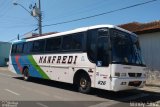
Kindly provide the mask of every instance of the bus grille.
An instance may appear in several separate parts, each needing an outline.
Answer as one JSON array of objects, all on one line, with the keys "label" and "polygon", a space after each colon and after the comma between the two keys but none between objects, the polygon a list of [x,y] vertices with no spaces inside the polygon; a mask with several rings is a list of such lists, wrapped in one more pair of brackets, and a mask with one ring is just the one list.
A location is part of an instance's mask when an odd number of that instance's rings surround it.
[{"label": "bus grille", "polygon": [[129,77],[141,77],[142,73],[128,73]]}]

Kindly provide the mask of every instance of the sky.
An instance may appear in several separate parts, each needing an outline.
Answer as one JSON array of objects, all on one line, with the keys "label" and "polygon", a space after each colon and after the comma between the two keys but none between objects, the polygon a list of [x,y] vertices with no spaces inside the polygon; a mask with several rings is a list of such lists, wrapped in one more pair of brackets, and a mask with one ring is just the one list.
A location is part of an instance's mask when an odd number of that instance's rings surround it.
[{"label": "sky", "polygon": [[[151,0],[96,0],[41,0],[42,16],[42,25],[54,24],[55,23],[72,20],[97,14],[110,11],[121,8],[125,7],[139,3],[145,2]],[[59,25],[53,26],[43,27],[42,30],[43,33],[52,32],[61,32],[74,29],[77,28],[95,25],[103,24],[107,24],[118,25],[132,22],[136,22],[145,23],[160,20],[160,0],[157,0],[157,1],[147,4],[136,7],[131,8],[124,10],[115,12],[101,16],[88,19]],[[37,28],[37,24],[38,24],[37,20],[28,13],[28,12],[18,5],[13,5],[14,1],[24,6],[27,10],[31,11],[32,10],[28,8],[31,4],[34,5],[39,0],[0,0],[0,41],[9,42],[13,39],[17,40],[16,39],[18,34],[21,36]],[[38,33],[38,31],[33,31],[33,33]]]}]

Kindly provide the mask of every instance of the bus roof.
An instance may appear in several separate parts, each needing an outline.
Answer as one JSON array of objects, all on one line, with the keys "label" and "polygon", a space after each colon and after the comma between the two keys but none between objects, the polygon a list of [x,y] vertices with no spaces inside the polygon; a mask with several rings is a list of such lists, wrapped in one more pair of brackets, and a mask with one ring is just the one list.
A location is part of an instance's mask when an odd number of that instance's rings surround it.
[{"label": "bus roof", "polygon": [[113,28],[126,32],[130,34],[134,34],[131,32],[121,28],[114,25],[102,24],[104,25],[98,25],[87,27],[78,28],[73,30],[62,32],[48,35],[44,36],[40,36],[33,38],[18,40],[17,40],[12,43],[16,43],[28,41],[32,41],[42,39],[53,37],[55,37],[63,35],[71,34],[85,31],[93,29],[106,27],[109,28]]}]

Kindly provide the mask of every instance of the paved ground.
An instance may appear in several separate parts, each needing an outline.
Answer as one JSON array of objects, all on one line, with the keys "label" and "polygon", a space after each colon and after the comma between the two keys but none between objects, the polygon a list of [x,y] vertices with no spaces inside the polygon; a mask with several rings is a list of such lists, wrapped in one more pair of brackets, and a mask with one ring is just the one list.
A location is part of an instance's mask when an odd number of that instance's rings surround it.
[{"label": "paved ground", "polygon": [[[33,79],[28,82],[24,81],[21,77],[14,74],[8,71],[8,69],[4,68],[0,68],[0,107],[14,107],[46,107],[75,107],[73,106],[80,107],[128,107],[130,106],[135,107],[133,106],[140,107],[148,107],[148,106],[152,107],[156,107],[160,106],[160,88],[158,87],[146,87],[140,90],[135,90],[119,92],[116,92],[118,93],[101,90],[95,89],[94,88],[90,94],[83,94],[79,93],[74,90],[72,85],[63,83],[38,79]],[[11,106],[6,106],[9,105]]]}]

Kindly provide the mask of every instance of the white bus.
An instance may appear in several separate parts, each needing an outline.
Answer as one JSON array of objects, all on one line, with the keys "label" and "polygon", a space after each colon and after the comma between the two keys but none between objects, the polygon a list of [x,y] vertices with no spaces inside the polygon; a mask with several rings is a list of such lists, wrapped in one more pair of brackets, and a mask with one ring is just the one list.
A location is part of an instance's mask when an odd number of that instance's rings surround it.
[{"label": "white bus", "polygon": [[27,39],[18,40],[13,42],[10,55],[10,70],[17,74],[22,74],[25,80],[29,79],[29,77],[34,77],[74,84],[80,92],[85,93],[89,92],[92,87],[105,90],[117,91],[124,90],[139,88],[143,87],[146,82],[146,73],[145,75],[146,67],[142,59],[141,52],[137,35],[121,28],[111,25],[95,25],[97,26],[86,27],[64,32],[49,35]]}]

